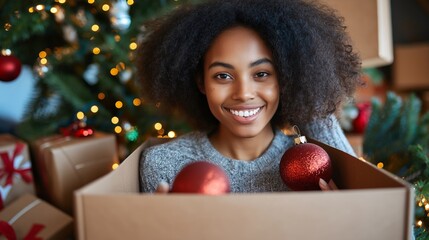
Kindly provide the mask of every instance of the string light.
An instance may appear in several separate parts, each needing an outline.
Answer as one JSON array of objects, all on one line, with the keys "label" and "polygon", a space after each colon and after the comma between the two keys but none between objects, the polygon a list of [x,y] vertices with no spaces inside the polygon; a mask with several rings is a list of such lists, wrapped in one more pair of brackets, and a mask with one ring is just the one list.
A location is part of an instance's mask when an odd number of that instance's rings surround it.
[{"label": "string light", "polygon": [[378,162],[380,163],[377,163],[377,167],[381,169],[382,167],[383,169],[384,165],[382,162]]},{"label": "string light", "polygon": [[94,0],[88,0],[89,5],[90,4],[92,4],[96,1]]},{"label": "string light", "polygon": [[118,124],[119,122],[119,118],[115,116],[111,118],[111,122],[114,124]]},{"label": "string light", "polygon": [[120,101],[116,101],[115,103],[115,107],[119,109],[121,109],[123,107],[123,103]]},{"label": "string light", "polygon": [[118,163],[114,163],[112,166],[112,170],[114,170],[118,168],[119,166],[119,164]]},{"label": "string light", "polygon": [[94,55],[98,55],[101,51],[100,48],[96,47],[94,47],[92,52],[93,52]]},{"label": "string light", "polygon": [[29,13],[33,13],[34,12],[34,8],[32,7],[31,6],[28,10]]},{"label": "string light", "polygon": [[45,9],[45,6],[40,4],[35,7],[36,11],[41,11]]},{"label": "string light", "polygon": [[118,75],[119,71],[116,67],[114,69],[113,67],[110,71],[110,73],[113,77],[114,76]]},{"label": "string light", "polygon": [[110,7],[108,4],[103,4],[102,6],[102,10],[106,12],[109,11]]},{"label": "string light", "polygon": [[82,112],[80,111],[76,114],[76,118],[80,120],[83,120],[85,118],[85,114]]},{"label": "string light", "polygon": [[120,126],[116,126],[114,129],[115,133],[117,133],[118,134],[122,132],[122,127]]},{"label": "string light", "polygon": [[45,51],[41,51],[40,53],[39,51],[39,58],[46,58],[47,57],[47,53]]},{"label": "string light", "polygon": [[162,124],[158,122],[157,124],[156,122],[154,126],[155,130],[159,130],[158,131],[162,129]]},{"label": "string light", "polygon": [[142,103],[141,99],[139,98],[134,98],[133,101],[133,105],[136,106],[136,107],[141,105]]},{"label": "string light", "polygon": [[118,42],[122,39],[121,38],[120,35],[115,35],[114,38],[115,41]]},{"label": "string light", "polygon": [[101,92],[100,93],[99,92],[97,96],[99,100],[101,100],[105,99],[105,94]]},{"label": "string light", "polygon": [[47,64],[48,60],[45,58],[41,58],[40,60],[40,64],[45,65]]},{"label": "string light", "polygon": [[94,105],[93,105],[90,110],[92,113],[97,113],[99,109],[98,106]]},{"label": "string light", "polygon": [[59,0],[57,1],[61,4],[63,4],[67,1],[65,0]]},{"label": "string light", "polygon": [[176,137],[176,133],[173,131],[169,131],[167,135],[168,135],[169,138],[173,138]]},{"label": "string light", "polygon": [[50,10],[51,13],[56,14],[58,12],[58,8],[54,7],[53,6]]},{"label": "string light", "polygon": [[11,29],[12,25],[9,23],[5,23],[4,25],[4,29],[5,31],[9,31]]},{"label": "string light", "polygon": [[137,43],[136,42],[132,42],[131,44],[130,42],[129,49],[132,50],[136,50],[137,48]]},{"label": "string light", "polygon": [[131,6],[132,5],[134,4],[134,0],[127,0],[127,4]]},{"label": "string light", "polygon": [[99,25],[95,24],[91,26],[91,30],[94,32],[100,31],[98,30],[100,29]]}]

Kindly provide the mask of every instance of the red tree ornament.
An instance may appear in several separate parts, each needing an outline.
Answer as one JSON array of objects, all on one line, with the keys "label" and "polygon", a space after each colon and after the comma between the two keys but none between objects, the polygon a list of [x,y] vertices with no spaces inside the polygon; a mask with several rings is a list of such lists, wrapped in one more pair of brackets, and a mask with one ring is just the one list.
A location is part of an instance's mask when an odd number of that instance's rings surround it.
[{"label": "red tree ornament", "polygon": [[353,121],[353,131],[360,134],[364,133],[370,118],[371,112],[371,104],[367,102],[363,103],[360,103],[356,105],[358,109],[358,115]]},{"label": "red tree ornament", "polygon": [[320,190],[319,183],[320,178],[324,179],[327,183],[332,177],[332,169],[330,157],[324,149],[315,144],[307,143],[306,138],[298,135],[295,139],[295,145],[287,150],[282,157],[280,164],[280,174],[283,181],[289,188],[296,191],[313,190]]},{"label": "red tree ornament", "polygon": [[187,165],[179,172],[174,180],[171,191],[173,193],[193,193],[211,195],[218,195],[225,194],[230,192],[230,184],[229,179],[223,169],[216,165],[212,163],[205,161],[197,161]]},{"label": "red tree ornament", "polygon": [[0,81],[7,82],[9,82],[15,80],[20,74],[22,65],[19,59],[14,56],[11,55],[7,56],[0,55]]}]

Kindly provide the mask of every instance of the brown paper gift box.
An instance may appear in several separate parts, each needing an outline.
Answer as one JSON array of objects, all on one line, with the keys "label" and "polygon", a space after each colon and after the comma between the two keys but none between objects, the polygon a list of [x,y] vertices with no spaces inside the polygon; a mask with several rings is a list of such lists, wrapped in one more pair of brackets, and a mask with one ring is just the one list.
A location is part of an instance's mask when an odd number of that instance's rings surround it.
[{"label": "brown paper gift box", "polygon": [[345,21],[346,29],[349,33],[352,40],[353,46],[357,50],[361,57],[363,67],[377,67],[391,64],[393,61],[393,49],[392,28],[390,12],[390,0],[321,0],[326,4],[337,10],[340,15],[344,17]]},{"label": "brown paper gift box", "polygon": [[116,140],[114,135],[105,133],[97,132],[93,136],[80,138],[53,136],[48,137],[37,140],[32,145],[34,152],[36,164],[43,181],[43,187],[47,195],[47,200],[57,207],[69,214],[73,213],[73,191],[106,174],[112,170],[112,165],[118,162]]},{"label": "brown paper gift box", "polygon": [[429,89],[429,43],[418,43],[420,44],[399,45],[395,46],[395,60],[393,66],[393,85],[394,89],[399,90],[410,90]]},{"label": "brown paper gift box", "polygon": [[342,190],[326,192],[317,191],[239,194],[231,194],[220,196],[210,196],[191,194],[157,195],[144,193],[139,193],[138,172],[138,162],[141,150],[152,143],[146,142],[132,154],[114,171],[75,192],[75,210],[78,239],[233,239],[346,239],[351,240],[374,239],[384,239],[395,240],[412,239],[412,226],[414,206],[414,190],[409,184],[393,175],[366,162],[326,145],[319,143],[329,154],[334,166],[334,180]]},{"label": "brown paper gift box", "polygon": [[[14,229],[18,239],[22,239],[28,232],[31,228],[33,224],[41,224],[45,227],[36,236],[44,240],[55,239],[62,240],[70,238],[73,234],[73,221],[71,217],[44,201],[30,194],[25,194],[13,202],[7,207],[0,212],[0,219],[9,223]],[[5,239],[1,235],[0,239]]]},{"label": "brown paper gift box", "polygon": [[[0,157],[0,176],[4,173],[3,177],[0,178],[0,193],[4,207],[22,195],[27,193],[31,194],[35,194],[35,187],[33,181],[33,174],[31,168],[31,163],[28,146],[26,143],[17,138],[12,135],[6,134],[0,134],[0,153],[6,154]],[[15,171],[14,171],[12,176],[9,176],[10,173],[4,172],[5,170],[4,161],[8,159],[13,161]],[[17,148],[19,143],[23,147],[21,151],[14,156],[14,152]],[[10,183],[6,182],[8,177],[12,177]],[[16,171],[23,171],[21,174]],[[24,169],[30,169],[28,170],[23,170]]]}]

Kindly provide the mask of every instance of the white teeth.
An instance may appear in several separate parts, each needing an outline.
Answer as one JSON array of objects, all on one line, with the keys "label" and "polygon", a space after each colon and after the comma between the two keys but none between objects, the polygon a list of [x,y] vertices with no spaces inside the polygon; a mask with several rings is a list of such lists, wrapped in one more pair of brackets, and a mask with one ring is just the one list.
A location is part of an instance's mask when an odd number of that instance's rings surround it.
[{"label": "white teeth", "polygon": [[259,108],[251,110],[236,110],[230,109],[230,112],[234,115],[242,117],[249,117],[254,115],[261,109]]}]

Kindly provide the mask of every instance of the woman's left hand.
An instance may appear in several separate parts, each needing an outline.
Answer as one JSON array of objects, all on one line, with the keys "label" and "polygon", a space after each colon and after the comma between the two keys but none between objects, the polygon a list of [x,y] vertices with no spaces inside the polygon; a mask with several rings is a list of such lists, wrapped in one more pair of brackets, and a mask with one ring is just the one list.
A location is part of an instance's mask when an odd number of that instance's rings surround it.
[{"label": "woman's left hand", "polygon": [[338,188],[335,183],[334,183],[332,179],[331,179],[328,184],[325,180],[324,181],[321,177],[319,180],[319,186],[322,191],[325,191],[338,190]]}]

